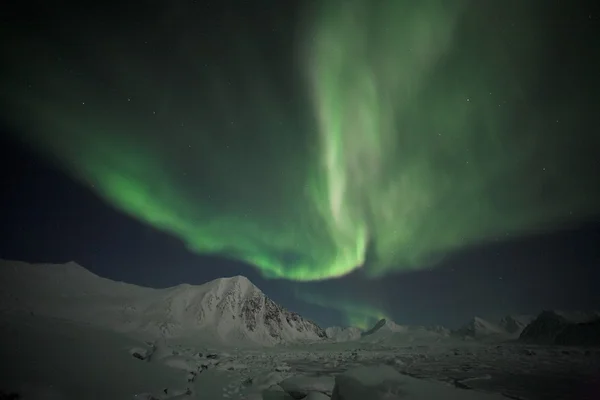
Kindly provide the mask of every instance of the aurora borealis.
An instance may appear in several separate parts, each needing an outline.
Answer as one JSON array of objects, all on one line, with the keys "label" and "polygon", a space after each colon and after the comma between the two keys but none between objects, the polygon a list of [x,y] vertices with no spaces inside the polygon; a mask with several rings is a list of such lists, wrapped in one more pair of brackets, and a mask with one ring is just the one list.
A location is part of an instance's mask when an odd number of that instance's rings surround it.
[{"label": "aurora borealis", "polygon": [[[118,210],[181,240],[192,252],[224,255],[250,264],[267,277],[303,281],[341,277],[360,268],[369,277],[432,267],[448,253],[489,241],[547,231],[589,219],[600,212],[600,192],[596,183],[598,136],[585,125],[594,110],[589,98],[575,93],[586,77],[584,72],[553,82],[545,74],[555,41],[535,2],[510,1],[492,6],[479,2],[334,0],[303,7],[293,24],[270,19],[271,26],[245,27],[243,17],[226,16],[239,29],[233,32],[220,22],[198,26],[195,19],[204,12],[171,5],[142,20],[121,18],[106,9],[107,19],[57,19],[59,45],[47,37],[26,33],[14,36],[2,83],[3,118],[23,136],[19,138],[54,161]],[[219,43],[202,39],[207,35],[219,37]]]},{"label": "aurora borealis", "polygon": [[328,295],[324,296],[317,293],[299,290],[295,290],[295,297],[306,303],[329,309],[337,310],[344,318],[343,323],[347,326],[357,327],[366,331],[382,319],[391,319],[390,315],[380,307],[377,307],[368,303],[349,297],[344,298]]}]

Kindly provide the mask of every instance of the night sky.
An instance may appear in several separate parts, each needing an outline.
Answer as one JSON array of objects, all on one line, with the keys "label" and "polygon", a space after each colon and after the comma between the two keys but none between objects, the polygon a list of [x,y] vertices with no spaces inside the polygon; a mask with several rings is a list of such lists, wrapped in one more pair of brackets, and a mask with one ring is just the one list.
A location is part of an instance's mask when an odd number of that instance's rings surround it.
[{"label": "night sky", "polygon": [[600,307],[600,133],[600,7],[592,3],[551,0],[471,1],[467,0],[183,1],[143,1],[129,2],[19,2],[3,9],[0,19],[0,107],[2,195],[0,199],[0,257],[35,262],[77,262],[101,276],[153,287],[202,283],[222,276],[245,275],[276,301],[326,326],[337,324],[365,327],[386,316],[400,323],[457,326],[476,315],[493,319],[507,313],[536,313],[544,309],[587,309]]}]

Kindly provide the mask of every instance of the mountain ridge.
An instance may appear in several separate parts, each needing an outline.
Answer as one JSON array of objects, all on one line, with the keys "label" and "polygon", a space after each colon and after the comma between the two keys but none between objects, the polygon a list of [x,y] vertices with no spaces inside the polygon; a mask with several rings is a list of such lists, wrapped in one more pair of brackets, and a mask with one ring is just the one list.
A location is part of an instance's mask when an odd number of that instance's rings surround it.
[{"label": "mountain ridge", "polygon": [[523,342],[542,344],[573,345],[600,345],[600,313],[596,311],[586,312],[567,312],[556,310],[544,310],[527,326],[523,330],[518,339]]},{"label": "mountain ridge", "polygon": [[247,278],[241,275],[217,279],[200,285],[183,284],[163,289],[154,289],[116,281],[100,277],[76,263],[54,264],[37,264],[0,260],[0,273],[3,308],[0,312],[25,312],[97,325],[117,331],[154,337],[178,338],[204,336],[216,341],[235,342],[246,342],[265,345],[299,341],[321,340],[326,337],[325,331],[315,323],[279,305],[267,296]]},{"label": "mountain ridge", "polygon": [[346,327],[332,326],[325,329],[326,334],[328,339],[338,342],[342,342],[356,340],[361,337],[362,330],[357,327]]},{"label": "mountain ridge", "polygon": [[111,280],[97,275],[73,261],[62,264],[34,264],[0,259],[0,314],[16,313],[47,316],[104,327],[116,331],[149,337],[182,338],[206,337],[217,342],[230,343],[250,343],[264,345],[328,339],[335,341],[361,340],[369,342],[431,340],[437,341],[452,336],[463,339],[490,340],[517,340],[531,343],[572,345],[585,344],[596,345],[600,336],[600,312],[585,312],[543,311],[535,317],[528,315],[507,315],[495,323],[476,316],[460,329],[451,331],[443,327],[431,327],[399,325],[388,319],[381,319],[369,329],[330,327],[325,330],[312,321],[279,305],[267,296],[244,275],[220,278],[198,285],[182,284],[167,288],[157,289]]}]

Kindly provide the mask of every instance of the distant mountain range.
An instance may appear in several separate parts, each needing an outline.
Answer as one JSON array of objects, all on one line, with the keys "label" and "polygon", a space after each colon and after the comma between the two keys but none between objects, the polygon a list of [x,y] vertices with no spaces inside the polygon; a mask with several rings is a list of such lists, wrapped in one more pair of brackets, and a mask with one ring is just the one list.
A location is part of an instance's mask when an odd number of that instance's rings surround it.
[{"label": "distant mountain range", "polygon": [[440,326],[429,327],[400,325],[388,319],[380,319],[370,330],[362,331],[357,328],[351,328],[331,327],[326,329],[327,335],[330,340],[337,341],[359,340],[366,343],[397,342],[404,343],[422,341],[439,341],[450,336],[450,330]]},{"label": "distant mountain range", "polygon": [[181,338],[201,337],[210,341],[232,343],[252,343],[268,345],[286,342],[320,340],[326,337],[325,331],[313,322],[287,310],[270,299],[244,276],[222,278],[200,285],[181,285],[164,289],[152,289],[101,278],[75,263],[56,265],[32,264],[1,260],[0,265],[0,313],[26,313],[60,318],[98,326],[116,331],[152,337]]},{"label": "distant mountain range", "polygon": [[327,338],[334,340],[332,341],[341,342],[350,341],[360,339],[362,332],[361,328],[353,327],[342,327],[332,326],[334,327],[329,327],[325,329],[326,334]]},{"label": "distant mountain range", "polygon": [[500,319],[497,323],[491,322],[479,317],[475,317],[460,329],[453,331],[453,335],[461,337],[478,339],[494,337],[503,338],[517,338],[525,327],[535,318],[529,315],[509,315]]},{"label": "distant mountain range", "polygon": [[520,341],[544,344],[567,345],[600,345],[600,313],[596,312],[572,312],[550,311],[544,311],[521,332]]},{"label": "distant mountain range", "polygon": [[520,335],[524,328],[532,322],[535,317],[531,315],[509,315],[500,319],[498,326],[508,333],[514,335]]},{"label": "distant mountain range", "polygon": [[356,328],[345,328],[333,327],[326,330],[329,339],[336,341],[359,340],[369,342],[400,342],[404,343],[417,341],[466,340],[497,341],[517,341],[525,343],[556,345],[600,345],[600,312],[576,312],[570,313],[558,311],[543,311],[537,317],[529,315],[509,315],[502,318],[496,324],[479,317],[475,317],[459,329],[451,331],[443,327],[404,326],[385,319],[380,320],[370,329],[362,332]]},{"label": "distant mountain range", "polygon": [[98,326],[116,331],[155,338],[199,338],[220,343],[269,345],[298,342],[327,340],[337,342],[358,340],[371,343],[388,342],[435,342],[445,340],[517,340],[527,343],[566,345],[600,345],[600,312],[576,312],[544,311],[536,317],[528,315],[507,315],[495,323],[476,316],[461,328],[453,331],[440,326],[429,327],[400,325],[388,319],[379,320],[371,329],[364,331],[354,327],[330,327],[324,330],[313,322],[276,304],[244,276],[222,278],[200,285],[181,285],[164,289],[153,289],[109,280],[98,276],[75,263],[59,264],[31,264],[15,261],[0,260],[0,314],[17,313],[53,317]]},{"label": "distant mountain range", "polygon": [[518,339],[519,342],[552,345],[600,345],[600,313],[595,311],[589,312],[568,312],[552,310],[542,312],[535,317],[527,315],[513,316],[507,316],[501,319],[497,325],[476,317],[462,328],[454,332],[455,335],[480,339]]}]

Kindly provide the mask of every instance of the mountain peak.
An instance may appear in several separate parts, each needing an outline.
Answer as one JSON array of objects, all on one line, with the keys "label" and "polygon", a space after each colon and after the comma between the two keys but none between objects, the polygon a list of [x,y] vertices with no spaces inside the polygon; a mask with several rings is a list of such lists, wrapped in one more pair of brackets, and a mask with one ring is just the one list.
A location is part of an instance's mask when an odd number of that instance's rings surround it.
[{"label": "mountain peak", "polygon": [[102,279],[102,278],[74,261],[70,261],[65,263],[29,263],[20,261],[0,259],[0,268],[3,274],[15,274],[17,275],[32,274],[33,277],[38,276],[42,279],[48,279],[41,276],[51,275],[57,278],[66,279],[67,277],[90,280]]},{"label": "mountain peak", "polygon": [[387,320],[385,318],[380,320],[372,327],[372,328],[366,331],[361,333],[361,336],[364,336],[371,335],[378,331],[382,328],[387,324]]},{"label": "mountain peak", "polygon": [[456,331],[459,335],[471,337],[480,337],[499,334],[504,333],[503,329],[496,325],[480,317],[475,316],[465,325],[457,331]]},{"label": "mountain peak", "polygon": [[243,282],[252,283],[248,278],[242,275],[236,275],[229,277],[221,278],[219,279],[230,280],[236,282]]},{"label": "mountain peak", "polygon": [[389,319],[383,318],[376,323],[372,328],[362,333],[361,336],[365,336],[372,335],[378,332],[382,333],[383,332],[393,333],[398,332],[402,332],[406,330],[406,328],[400,325],[398,325]]},{"label": "mountain peak", "polygon": [[325,329],[326,334],[328,338],[338,342],[348,341],[353,340],[360,339],[362,331],[356,327],[345,327],[333,326]]},{"label": "mountain peak", "polygon": [[596,345],[600,342],[598,339],[600,330],[600,315],[597,311],[585,312],[578,311],[574,312],[569,312],[553,310],[545,310],[538,315],[531,323],[524,328],[520,335],[519,339],[523,341],[544,344],[581,345],[581,344]]},{"label": "mountain peak", "polygon": [[533,320],[533,316],[529,315],[506,315],[498,321],[498,326],[505,330],[508,333],[513,335],[520,334],[527,325]]},{"label": "mountain peak", "polygon": [[117,282],[97,276],[75,263],[52,265],[0,261],[0,276],[1,288],[7,299],[3,305],[14,311],[30,312],[36,315],[63,318],[76,322],[90,323],[105,328],[144,336],[183,337],[205,337],[224,343],[251,342],[257,344],[272,344],[302,340],[317,340],[325,337],[325,332],[315,324],[296,313],[290,312],[270,299],[247,278],[241,275],[217,279],[201,285],[183,284],[165,289],[155,289]]},{"label": "mountain peak", "polygon": [[235,275],[235,276],[219,278],[215,279],[212,281],[208,282],[208,284],[216,284],[220,286],[234,286],[238,287],[243,290],[251,289],[260,290],[259,288],[246,277],[242,275]]}]

